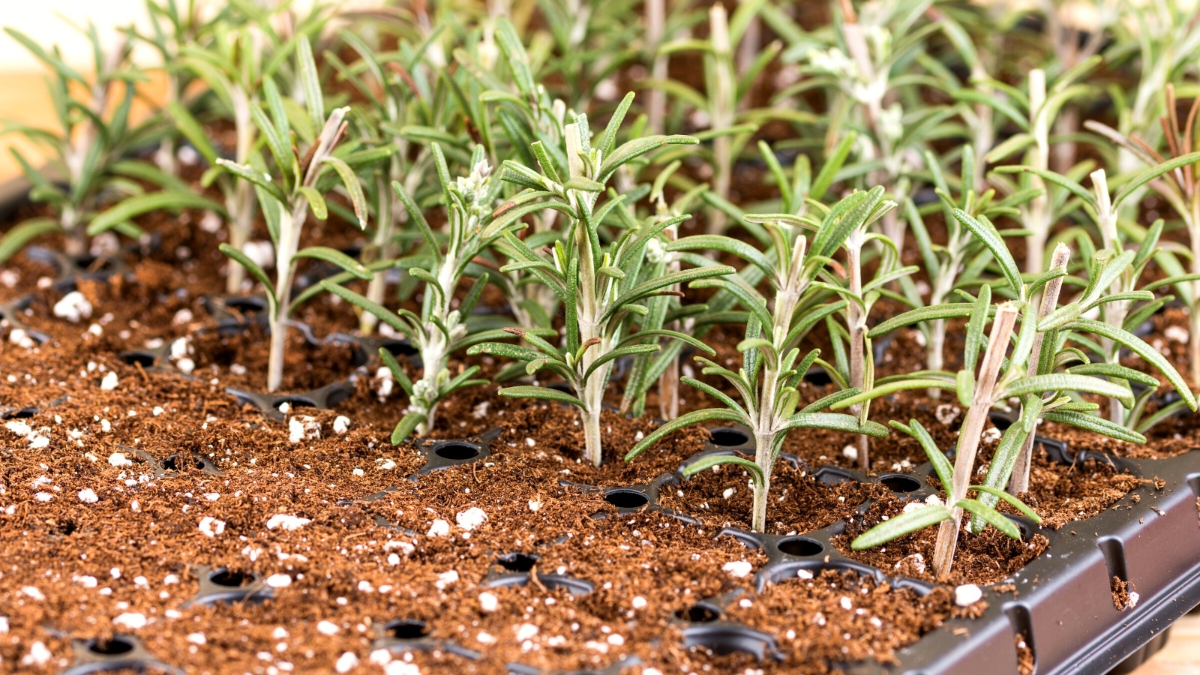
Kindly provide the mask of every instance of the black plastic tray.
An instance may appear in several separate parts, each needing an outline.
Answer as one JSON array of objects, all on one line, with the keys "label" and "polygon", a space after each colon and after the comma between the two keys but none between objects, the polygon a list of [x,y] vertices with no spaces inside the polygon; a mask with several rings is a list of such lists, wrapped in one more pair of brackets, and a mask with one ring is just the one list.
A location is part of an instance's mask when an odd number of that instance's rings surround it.
[{"label": "black plastic tray", "polygon": [[[1036,675],[1100,674],[1140,664],[1165,643],[1165,633],[1172,623],[1200,603],[1200,452],[1193,451],[1174,458],[1158,460],[1109,459],[1115,466],[1147,479],[1161,479],[1162,488],[1149,484],[1138,487],[1099,516],[1067,524],[1061,531],[1039,530],[1051,543],[1045,552],[1004,583],[1015,583],[1016,593],[983,589],[988,608],[979,619],[952,619],[908,647],[897,651],[895,664],[868,662],[835,665],[850,675],[1010,675],[1018,671],[1015,642],[1019,635],[1033,652]],[[910,587],[928,588],[928,582],[900,578],[843,557],[827,541],[841,530],[841,522],[821,530],[792,537],[822,543],[820,555],[807,556],[772,552],[773,576],[784,569],[851,568]],[[23,178],[0,183],[0,222],[11,216],[29,188]],[[1114,605],[1110,580],[1116,576],[1140,595],[1135,606],[1120,611]],[[710,445],[707,452],[728,452],[731,447]],[[929,474],[927,465],[918,468],[913,475]],[[752,537],[738,536],[744,543],[753,544]]]}]

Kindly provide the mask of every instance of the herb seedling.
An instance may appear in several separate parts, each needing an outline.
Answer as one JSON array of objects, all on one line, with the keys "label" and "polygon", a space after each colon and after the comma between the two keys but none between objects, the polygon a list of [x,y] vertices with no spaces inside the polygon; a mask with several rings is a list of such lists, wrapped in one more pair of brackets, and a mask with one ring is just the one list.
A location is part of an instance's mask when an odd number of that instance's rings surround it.
[{"label": "herb seedling", "polygon": [[[731,20],[722,4],[714,4],[709,11],[709,37],[707,41],[691,39],[669,42],[660,48],[659,53],[665,55],[698,49],[704,56],[705,96],[680,81],[660,80],[647,82],[645,86],[659,89],[692,106],[707,119],[707,131],[697,136],[700,141],[712,140],[713,191],[722,199],[728,199],[733,177],[734,162],[759,125],[752,120],[764,115],[764,111],[739,111],[752,88],[757,76],[775,57],[782,47],[775,42],[761,52],[744,73],[738,73],[734,53],[763,0],[740,3]],[[720,209],[711,209],[707,229],[711,234],[725,231],[725,215]]]},{"label": "herb seedling", "polygon": [[600,227],[615,210],[624,208],[624,197],[612,194],[601,204],[597,200],[618,168],[664,145],[696,143],[694,138],[683,136],[651,136],[616,145],[616,134],[634,97],[626,96],[596,145],[592,146],[586,116],[580,115],[564,129],[569,172],[565,179],[560,177],[540,141],[533,144],[542,174],[511,160],[505,162],[503,179],[529,188],[524,198],[536,198],[535,209],[555,209],[566,219],[568,239],[556,241],[551,256],[539,254],[509,232],[503,236],[506,250],[513,261],[500,271],[528,270],[553,290],[564,306],[566,352],[526,331],[513,331],[526,340],[528,347],[488,342],[470,347],[468,354],[486,353],[525,361],[530,375],[545,368],[565,379],[575,395],[540,386],[514,386],[499,391],[504,396],[546,399],[569,403],[579,408],[586,438],[585,458],[597,467],[603,461],[599,419],[613,361],[621,357],[658,350],[660,345],[643,343],[646,338],[670,337],[688,342],[701,349],[709,349],[693,338],[669,330],[628,332],[634,317],[648,313],[641,301],[670,292],[672,285],[734,272],[731,267],[713,266],[684,270],[643,281],[640,274],[647,244],[669,225],[683,221],[684,217],[623,229],[607,247],[601,246]]},{"label": "herb seedling", "polygon": [[288,321],[292,308],[292,286],[297,264],[303,258],[314,258],[336,265],[360,279],[369,280],[372,276],[368,269],[342,252],[321,245],[299,249],[300,236],[310,208],[319,219],[327,218],[328,208],[323,193],[340,183],[352,203],[359,229],[366,228],[367,207],[361,183],[352,166],[379,160],[379,154],[368,149],[352,156],[353,143],[341,147],[346,132],[348,108],[338,108],[326,115],[310,47],[306,38],[300,38],[298,52],[300,81],[306,96],[305,124],[321,130],[318,136],[298,149],[284,102],[273,80],[269,78],[263,81],[263,92],[270,115],[256,106],[250,110],[273,158],[273,174],[264,170],[265,162],[256,152],[247,165],[218,158],[217,164],[241,181],[254,185],[275,249],[276,278],[274,284],[259,265],[234,246],[222,244],[220,250],[243,267],[265,287],[268,304],[268,319],[271,336],[267,386],[269,391],[277,391],[282,381]]},{"label": "herb seedling", "polygon": [[[137,86],[147,79],[129,60],[131,48],[125,35],[106,50],[94,25],[88,24],[85,34],[94,55],[94,76],[90,79],[64,62],[57,46],[47,51],[23,33],[8,27],[4,31],[52,70],[46,81],[59,129],[55,130],[11,122],[4,123],[0,133],[17,133],[48,152],[49,164],[46,171],[34,167],[19,150],[10,149],[32,187],[31,200],[48,204],[55,213],[55,218],[35,218],[22,222],[0,237],[0,263],[8,259],[33,239],[58,231],[66,235],[66,254],[79,257],[89,253],[89,238],[113,230],[136,239],[142,232],[131,220],[150,211],[195,208],[220,210],[219,206],[194,192],[180,180],[148,164],[127,158],[136,148],[155,141],[160,132],[153,123],[136,124],[130,119]],[[146,181],[163,189],[155,192],[146,192],[137,181]],[[119,200],[119,204],[102,211],[103,206]]]},{"label": "herb seedling", "polygon": [[[821,428],[884,437],[887,428],[854,415],[819,412],[832,404],[862,392],[858,388],[845,389],[800,408],[798,386],[807,370],[815,364],[820,352],[814,349],[801,359],[798,343],[811,328],[849,302],[822,303],[826,290],[813,282],[847,238],[878,218],[889,206],[884,202],[882,187],[868,192],[855,193],[824,212],[819,220],[811,216],[772,215],[755,217],[768,231],[772,245],[766,254],[743,242],[720,235],[688,236],[668,246],[672,250],[715,250],[741,257],[769,280],[774,292],[771,305],[741,274],[691,285],[718,286],[736,296],[749,314],[745,339],[737,346],[743,355],[743,367],[736,373],[699,356],[705,374],[722,376],[739,394],[742,404],[715,388],[694,378],[684,377],[682,381],[718,399],[725,407],[690,412],[657,428],[626,454],[627,462],[673,431],[692,425],[716,421],[736,422],[749,427],[755,440],[755,456],[753,461],[738,456],[714,455],[688,466],[687,475],[727,462],[748,469],[754,485],[753,529],[764,531],[771,474],[790,428]],[[815,226],[811,246],[803,235],[805,226]]]},{"label": "herb seedling", "polygon": [[389,352],[381,348],[380,355],[410,398],[409,408],[393,432],[392,442],[397,445],[415,431],[420,436],[427,435],[435,424],[438,403],[457,389],[487,383],[487,379],[472,379],[481,367],[471,366],[454,376],[448,369],[450,356],[458,350],[476,343],[509,337],[509,333],[499,329],[481,331],[471,323],[470,314],[489,279],[487,272],[480,274],[471,285],[461,303],[456,305],[455,295],[466,275],[468,268],[498,237],[519,227],[519,219],[529,209],[513,209],[514,203],[493,211],[502,184],[492,173],[481,146],[476,147],[469,175],[452,180],[440,148],[436,143],[431,148],[449,214],[445,242],[432,230],[419,207],[398,181],[391,186],[426,242],[426,251],[418,257],[400,262],[411,276],[424,283],[421,314],[404,309],[393,312],[368,298],[329,281],[321,282],[325,288],[377,317],[412,340],[422,360],[423,375],[413,383]]},{"label": "herb seedling", "polygon": [[1195,131],[1200,125],[1200,96],[1194,100],[1185,123],[1181,125],[1176,111],[1174,87],[1168,83],[1166,90],[1166,114],[1161,120],[1167,143],[1166,158],[1139,138],[1126,136],[1098,122],[1088,121],[1085,126],[1113,141],[1140,159],[1147,167],[1123,185],[1112,201],[1112,211],[1118,211],[1126,198],[1136,197],[1140,188],[1147,185],[1166,201],[1179,215],[1187,229],[1190,248],[1190,273],[1183,275],[1183,266],[1166,256],[1159,256],[1159,262],[1170,275],[1177,277],[1176,287],[1188,306],[1190,323],[1188,355],[1192,382],[1200,382],[1200,187],[1195,179],[1195,173],[1200,161],[1200,152],[1196,152]]}]

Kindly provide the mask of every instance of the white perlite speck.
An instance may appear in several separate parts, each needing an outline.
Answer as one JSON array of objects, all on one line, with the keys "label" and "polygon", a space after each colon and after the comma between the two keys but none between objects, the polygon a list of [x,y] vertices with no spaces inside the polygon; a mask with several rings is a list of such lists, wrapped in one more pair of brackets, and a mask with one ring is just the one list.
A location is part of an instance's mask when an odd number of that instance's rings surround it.
[{"label": "white perlite speck", "polygon": [[267,585],[273,588],[282,588],[290,586],[292,583],[292,579],[290,575],[280,573],[282,574],[274,574],[268,577],[265,581]]},{"label": "white perlite speck", "polygon": [[966,584],[955,587],[955,604],[961,607],[966,607],[980,600],[982,596],[982,591],[979,586],[972,584]]},{"label": "white perlite speck", "polygon": [[196,632],[188,635],[186,639],[190,643],[197,645],[205,645],[207,641],[206,636],[202,633]]},{"label": "white perlite speck", "polygon": [[498,607],[498,597],[489,592],[484,592],[479,595],[479,602],[482,611],[489,613],[496,611]]},{"label": "white perlite speck", "polygon": [[645,598],[641,596],[635,596],[632,600],[631,604],[634,609],[644,609],[648,604]]},{"label": "white perlite speck", "polygon": [[350,652],[344,652],[338,659],[335,665],[335,668],[338,673],[346,673],[355,668],[359,665],[359,660],[357,656]]},{"label": "white perlite speck", "polygon": [[81,292],[73,291],[63,296],[53,307],[53,312],[56,317],[62,318],[72,323],[79,323],[81,319],[91,318],[93,307]]},{"label": "white perlite speck", "polygon": [[537,635],[539,631],[538,627],[532,624],[522,624],[515,627],[516,636],[516,640],[520,642],[531,639]]},{"label": "white perlite speck", "polygon": [[111,391],[116,389],[119,383],[119,378],[115,372],[109,371],[102,379],[100,385],[101,390],[106,391]]},{"label": "white perlite speck", "polygon": [[1168,326],[1163,332],[1164,337],[1169,341],[1186,344],[1190,337],[1188,329],[1178,326]]},{"label": "white perlite speck", "polygon": [[31,645],[29,653],[22,657],[21,664],[25,666],[39,667],[44,666],[52,660],[52,654],[42,641],[36,641]]},{"label": "white perlite speck", "polygon": [[324,620],[318,623],[317,628],[318,632],[328,636],[336,635],[339,631],[338,625],[326,620]]},{"label": "white perlite speck", "polygon": [[814,579],[814,574],[812,571],[805,569],[800,569],[797,573],[798,578],[808,580]]},{"label": "white perlite speck", "polygon": [[272,529],[281,528],[288,531],[293,531],[311,522],[310,519],[299,517],[292,515],[278,514],[271,517],[267,522],[268,529]]},{"label": "white perlite speck", "polygon": [[1137,606],[1136,605],[1140,597],[1138,593],[1134,592],[1129,592],[1128,594],[1129,608],[1133,608]]},{"label": "white perlite speck", "polygon": [[225,526],[225,522],[214,518],[210,516],[204,516],[199,522],[199,530],[206,536],[211,538],[223,533]]},{"label": "white perlite speck", "polygon": [[447,521],[440,519],[435,519],[427,533],[427,536],[434,537],[450,535],[450,527]]},{"label": "white perlite speck", "polygon": [[452,570],[438,574],[438,581],[434,583],[438,589],[442,590],[447,586],[455,583],[459,580],[459,576],[458,572],[454,570]]},{"label": "white perlite speck", "polygon": [[22,594],[36,601],[45,601],[45,596],[37,587],[31,586],[26,586],[21,589]]},{"label": "white perlite speck", "polygon": [[723,567],[723,571],[729,572],[733,576],[737,578],[743,578],[750,574],[752,567],[751,563],[743,561],[727,562]]},{"label": "white perlite speck", "polygon": [[86,488],[78,492],[78,497],[82,503],[94,504],[98,502],[98,496],[91,488]]},{"label": "white perlite speck", "polygon": [[842,451],[843,456],[847,458],[852,460],[856,460],[858,455],[858,451],[856,447],[852,445],[846,445]]},{"label": "white perlite speck", "polygon": [[542,502],[534,500],[530,500],[528,503],[528,507],[531,512],[538,512],[541,506],[542,506]]},{"label": "white perlite speck", "polygon": [[488,520],[487,514],[481,509],[477,507],[473,507],[465,511],[461,512],[456,515],[456,522],[460,528],[469,531],[474,530]]},{"label": "white perlite speck", "polygon": [[132,630],[140,629],[146,626],[148,621],[145,615],[140,613],[123,613],[113,620],[114,626],[122,626]]},{"label": "white perlite speck", "polygon": [[338,435],[344,435],[348,430],[351,422],[349,418],[344,416],[338,416],[333,423],[333,430]]},{"label": "white perlite speck", "polygon": [[952,424],[961,412],[961,409],[951,404],[939,404],[935,411],[935,416],[939,423],[946,425]]}]

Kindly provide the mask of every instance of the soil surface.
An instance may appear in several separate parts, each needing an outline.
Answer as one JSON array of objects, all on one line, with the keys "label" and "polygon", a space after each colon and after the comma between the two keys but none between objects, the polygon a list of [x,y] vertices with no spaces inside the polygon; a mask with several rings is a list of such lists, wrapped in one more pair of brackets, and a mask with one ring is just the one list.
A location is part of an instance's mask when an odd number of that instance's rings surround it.
[{"label": "soil surface", "polygon": [[[355,328],[344,308],[321,296],[303,307],[310,324],[291,330],[285,391],[299,392],[349,378],[349,396],[330,411],[291,406],[278,422],[224,392],[227,387],[262,390],[268,336],[254,311],[213,314],[211,277],[180,273],[167,262],[130,253],[129,273],[77,284],[93,311],[76,324],[55,316],[53,308],[65,296],[53,268],[20,255],[13,288],[0,288],[0,302],[32,294],[17,320],[50,340],[30,348],[9,342],[15,324],[6,322],[0,354],[0,401],[6,418],[0,437],[0,590],[7,633],[0,645],[4,665],[31,672],[57,672],[73,660],[71,639],[101,639],[100,649],[121,649],[120,635],[136,635],[148,652],[190,672],[318,672],[369,660],[399,672],[504,672],[510,663],[552,670],[600,668],[639,659],[647,669],[728,672],[747,668],[824,674],[838,663],[872,658],[883,661],[951,616],[976,614],[982,607],[957,608],[950,585],[924,595],[845,571],[825,570],[755,590],[754,575],[766,556],[716,532],[725,527],[748,529],[751,495],[745,471],[727,466],[683,480],[671,474],[710,441],[702,428],[674,434],[629,464],[622,455],[657,424],[651,417],[604,416],[605,464],[598,469],[582,461],[583,434],[575,411],[559,405],[503,398],[494,385],[461,391],[442,404],[433,438],[469,438],[500,429],[481,460],[419,476],[426,459],[412,442],[394,448],[387,440],[408,401],[379,374],[379,361],[360,347],[326,338]],[[917,533],[870,552],[850,552],[848,540],[907,503],[883,484],[852,480],[831,486],[814,475],[822,466],[855,467],[851,437],[821,430],[791,433],[772,486],[768,531],[796,535],[845,522],[835,547],[892,575],[934,580],[923,562],[932,556],[933,529]],[[1069,467],[1038,453],[1028,502],[1055,528],[1097,514],[1140,482],[1093,458]],[[1018,542],[989,529],[979,536],[963,533],[950,583],[1000,583],[1041,552],[1047,542],[1035,532]],[[943,402],[916,395],[878,401],[871,410],[875,419],[919,419],[942,446],[953,446],[959,422]],[[763,661],[719,644],[692,644],[689,631],[709,618],[738,622],[773,641]],[[872,475],[912,472],[926,461],[920,447],[903,435],[872,442]],[[262,602],[195,603],[207,568],[229,571],[217,581],[272,595]],[[1142,456],[1180,451],[1194,432],[1187,419],[1173,420],[1180,437],[1136,450],[1064,433],[1071,446]],[[631,512],[616,507],[641,506],[596,488],[659,485],[657,504]],[[736,359],[737,326],[709,333],[719,359]],[[898,367],[887,354],[912,354],[912,335],[900,335],[885,354],[884,368]],[[475,363],[492,375],[504,364],[486,357],[455,361],[452,371]],[[683,391],[684,412],[713,405],[694,390]],[[803,400],[825,396],[828,387],[805,382]],[[985,465],[995,444],[984,442],[979,459]]]}]

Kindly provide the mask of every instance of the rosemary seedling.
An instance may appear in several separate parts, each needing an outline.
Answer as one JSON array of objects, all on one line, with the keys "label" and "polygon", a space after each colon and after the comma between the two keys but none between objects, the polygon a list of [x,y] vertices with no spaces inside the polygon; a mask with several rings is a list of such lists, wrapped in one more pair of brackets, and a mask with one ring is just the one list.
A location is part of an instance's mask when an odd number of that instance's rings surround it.
[{"label": "rosemary seedling", "polygon": [[361,183],[353,167],[377,161],[387,155],[371,150],[351,154],[355,143],[343,144],[349,108],[338,108],[326,114],[310,46],[306,38],[301,38],[297,49],[298,70],[306,99],[305,124],[321,132],[297,149],[292,126],[282,98],[273,80],[269,78],[263,81],[263,94],[270,114],[255,106],[251,108],[255,123],[266,142],[273,160],[273,174],[265,170],[266,162],[255,152],[247,165],[218,158],[217,164],[239,180],[254,185],[275,249],[276,278],[273,283],[262,268],[239,249],[227,243],[221,245],[221,251],[243,267],[265,287],[271,340],[268,368],[268,391],[277,391],[282,381],[288,321],[292,308],[292,286],[297,263],[303,258],[315,258],[332,264],[363,280],[372,279],[370,270],[340,251],[322,245],[299,249],[300,236],[310,209],[317,218],[326,219],[329,210],[323,194],[339,183],[351,201],[359,230],[366,228],[368,210]]},{"label": "rosemary seedling", "polygon": [[681,271],[642,281],[641,273],[646,247],[662,230],[686,217],[628,227],[612,238],[609,246],[601,246],[600,229],[607,219],[624,206],[624,197],[610,192],[606,202],[598,199],[618,168],[664,145],[696,143],[694,138],[683,136],[651,136],[616,145],[617,132],[634,96],[625,97],[596,145],[592,145],[585,115],[580,115],[564,129],[569,174],[561,179],[540,141],[533,144],[542,174],[511,160],[504,163],[504,180],[530,188],[524,195],[537,199],[536,208],[557,210],[566,221],[569,239],[556,241],[550,256],[539,253],[508,232],[502,237],[504,253],[514,261],[500,271],[526,269],[551,288],[561,301],[565,312],[565,351],[527,332],[517,331],[529,347],[497,343],[476,344],[467,351],[471,354],[486,353],[525,361],[530,374],[545,368],[562,377],[576,395],[541,386],[515,386],[500,390],[501,395],[555,400],[579,407],[585,434],[585,458],[597,467],[602,463],[600,415],[613,361],[620,357],[658,350],[659,344],[642,342],[647,338],[669,337],[686,341],[703,350],[709,349],[692,337],[666,330],[629,332],[630,322],[648,311],[642,301],[671,291],[672,285],[734,272],[729,266],[709,266]]},{"label": "rosemary seedling", "polygon": [[425,240],[426,250],[416,257],[401,261],[408,274],[424,284],[421,314],[404,309],[393,312],[370,299],[334,283],[323,281],[322,286],[375,316],[409,338],[418,349],[424,374],[413,383],[389,352],[382,348],[379,353],[410,399],[408,410],[393,432],[392,443],[399,444],[415,431],[420,436],[427,435],[435,424],[438,405],[448,395],[461,388],[488,383],[474,377],[481,368],[475,364],[454,375],[448,370],[449,360],[455,352],[476,343],[510,337],[510,333],[497,329],[480,331],[471,321],[470,314],[489,279],[487,273],[478,274],[460,303],[455,296],[473,262],[498,238],[520,226],[519,218],[529,210],[513,210],[514,202],[493,211],[502,183],[492,172],[480,145],[472,157],[470,175],[452,180],[440,147],[436,144],[431,147],[448,215],[444,242],[431,228],[418,205],[399,182],[391,183],[395,193]]},{"label": "rosemary seedling", "polygon": [[[720,287],[737,297],[749,314],[745,339],[737,346],[743,355],[743,366],[736,373],[699,356],[704,374],[721,376],[739,393],[741,404],[719,390],[694,378],[684,377],[682,381],[718,399],[725,407],[690,412],[657,428],[626,454],[627,462],[673,431],[692,425],[716,421],[735,422],[748,426],[755,441],[755,458],[751,460],[734,455],[714,455],[688,466],[687,475],[721,464],[736,464],[749,470],[754,487],[753,529],[764,530],[771,476],[789,430],[797,428],[821,428],[884,437],[887,428],[855,415],[819,412],[833,404],[862,392],[858,388],[844,389],[800,408],[798,386],[805,373],[816,363],[820,352],[814,349],[802,358],[798,343],[811,328],[848,304],[847,300],[825,303],[826,289],[815,283],[818,274],[854,231],[861,231],[891,206],[883,200],[883,188],[851,195],[823,213],[821,218],[773,215],[755,217],[769,234],[772,245],[766,254],[741,241],[720,235],[687,236],[668,246],[669,250],[715,250],[741,257],[769,280],[774,293],[770,304],[742,274],[693,284]],[[816,225],[811,244],[804,236],[804,228]]]}]

